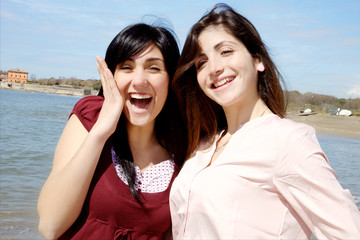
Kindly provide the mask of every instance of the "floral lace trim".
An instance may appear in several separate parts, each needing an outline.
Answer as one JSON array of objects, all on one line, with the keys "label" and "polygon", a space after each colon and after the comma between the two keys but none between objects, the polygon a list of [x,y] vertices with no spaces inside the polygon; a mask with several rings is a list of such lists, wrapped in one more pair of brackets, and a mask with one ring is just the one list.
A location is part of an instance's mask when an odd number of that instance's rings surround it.
[{"label": "floral lace trim", "polygon": [[[159,163],[146,169],[144,173],[141,172],[138,166],[135,166],[136,178],[135,185],[135,189],[145,193],[156,193],[165,191],[168,187],[172,178],[175,168],[175,164],[173,158]],[[123,169],[120,164],[115,152],[112,147],[112,150],[111,148],[112,158],[117,174],[122,181],[128,186],[128,183],[124,173]]]}]

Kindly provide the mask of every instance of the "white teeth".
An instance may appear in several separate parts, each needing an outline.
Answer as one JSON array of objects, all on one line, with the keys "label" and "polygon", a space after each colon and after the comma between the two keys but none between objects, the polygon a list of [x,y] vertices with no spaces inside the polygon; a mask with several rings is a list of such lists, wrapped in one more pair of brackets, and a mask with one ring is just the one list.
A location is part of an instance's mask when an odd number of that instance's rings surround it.
[{"label": "white teeth", "polygon": [[224,85],[224,84],[233,80],[233,78],[224,78],[224,79],[213,84],[215,88],[218,88],[220,86]]},{"label": "white teeth", "polygon": [[130,96],[131,98],[138,99],[147,99],[151,98],[151,95],[149,94],[145,94],[131,93]]}]

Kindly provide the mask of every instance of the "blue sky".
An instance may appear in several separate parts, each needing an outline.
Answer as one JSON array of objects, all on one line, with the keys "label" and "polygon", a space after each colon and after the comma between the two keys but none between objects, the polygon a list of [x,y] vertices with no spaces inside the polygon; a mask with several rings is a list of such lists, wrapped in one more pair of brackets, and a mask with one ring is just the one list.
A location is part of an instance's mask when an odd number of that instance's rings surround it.
[{"label": "blue sky", "polygon": [[[180,50],[191,26],[208,10],[219,1],[205,0],[183,0],[179,1],[159,0],[129,0],[125,1],[115,0],[64,0],[60,1],[40,0],[1,0],[1,37],[0,46],[1,54],[0,69],[4,71],[16,68],[21,68],[38,79],[43,78],[75,77],[79,79],[99,79],[96,64],[95,55],[104,56],[107,46],[116,34],[127,25],[139,22],[150,22],[154,19],[147,15],[152,15],[166,19],[178,36]],[[339,98],[360,97],[360,0],[305,0],[301,1],[289,0],[272,1],[268,0],[234,0],[221,2],[228,4],[251,21],[256,27],[267,45],[285,80],[288,90],[297,90],[302,93],[311,92],[335,96]]]}]

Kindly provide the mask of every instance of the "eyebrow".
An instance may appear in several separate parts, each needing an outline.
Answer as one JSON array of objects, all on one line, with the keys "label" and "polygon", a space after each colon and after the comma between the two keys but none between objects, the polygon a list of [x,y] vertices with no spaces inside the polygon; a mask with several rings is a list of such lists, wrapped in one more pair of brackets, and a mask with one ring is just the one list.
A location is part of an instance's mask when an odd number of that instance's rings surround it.
[{"label": "eyebrow", "polygon": [[[147,62],[158,61],[165,62],[164,59],[155,57],[151,58],[149,58],[144,61]],[[131,61],[134,62],[135,61],[131,56],[128,60],[127,58],[127,61]]]}]

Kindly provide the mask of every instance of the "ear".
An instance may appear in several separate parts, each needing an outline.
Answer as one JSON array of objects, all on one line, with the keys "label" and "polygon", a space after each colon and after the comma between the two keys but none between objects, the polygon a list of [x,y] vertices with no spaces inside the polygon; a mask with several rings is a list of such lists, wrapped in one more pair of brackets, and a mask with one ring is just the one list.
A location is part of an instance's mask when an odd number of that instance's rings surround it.
[{"label": "ear", "polygon": [[259,60],[258,60],[255,62],[256,66],[256,70],[260,72],[263,72],[265,69],[265,67],[263,63]]}]

